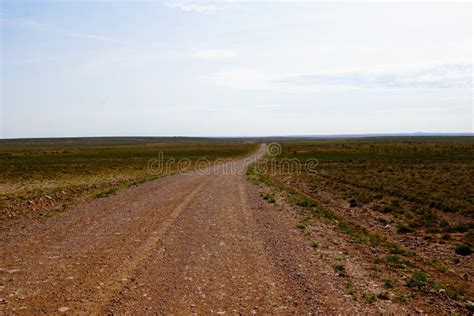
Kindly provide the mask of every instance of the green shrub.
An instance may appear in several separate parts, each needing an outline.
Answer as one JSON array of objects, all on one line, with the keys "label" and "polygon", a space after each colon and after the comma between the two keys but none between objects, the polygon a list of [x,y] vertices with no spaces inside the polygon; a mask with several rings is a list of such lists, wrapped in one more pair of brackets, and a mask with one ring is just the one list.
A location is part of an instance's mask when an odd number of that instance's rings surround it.
[{"label": "green shrub", "polygon": [[390,298],[388,293],[386,292],[382,292],[378,294],[377,297],[378,298],[382,300],[389,300]]},{"label": "green shrub", "polygon": [[376,302],[377,298],[375,294],[371,293],[365,293],[364,292],[363,297],[369,304],[372,304]]},{"label": "green shrub", "polygon": [[474,304],[472,303],[468,303],[470,304],[467,304],[466,309],[469,311],[467,312],[474,313]]},{"label": "green shrub", "polygon": [[465,298],[464,297],[455,291],[451,289],[447,288],[445,292],[445,295],[450,298],[457,301],[461,301]]},{"label": "green shrub", "polygon": [[404,224],[399,224],[397,227],[397,232],[400,233],[410,233],[415,231],[412,227]]},{"label": "green shrub", "polygon": [[415,271],[407,282],[406,286],[411,287],[422,288],[428,284],[428,276],[425,272],[419,271]]},{"label": "green shrub", "polygon": [[351,283],[349,282],[345,282],[345,284],[344,285],[349,295],[353,296],[355,293],[355,291]]},{"label": "green shrub", "polygon": [[391,246],[389,250],[391,254],[395,254],[404,255],[406,254],[406,251],[399,246],[400,245],[395,244]]},{"label": "green shrub", "polygon": [[397,199],[395,199],[391,201],[391,203],[394,207],[399,208],[401,205],[399,200]]},{"label": "green shrub", "polygon": [[389,289],[393,289],[394,287],[393,281],[386,279],[388,280],[384,280],[384,285],[383,283],[384,288]]},{"label": "green shrub", "polygon": [[262,193],[261,196],[262,198],[270,203],[275,203],[276,201],[273,195],[269,193]]},{"label": "green shrub", "polygon": [[386,260],[393,265],[399,267],[403,266],[403,262],[400,256],[399,255],[391,254],[386,257]]},{"label": "green shrub", "polygon": [[471,254],[472,254],[473,251],[472,251],[471,247],[465,244],[459,244],[455,249],[455,253],[462,256],[467,256]]},{"label": "green shrub", "polygon": [[317,206],[317,204],[314,200],[307,198],[303,198],[299,200],[295,203],[299,206],[306,207],[312,207]]},{"label": "green shrub", "polygon": [[339,276],[345,276],[345,268],[343,264],[336,264],[332,266],[334,267],[333,268],[336,273],[338,273]]},{"label": "green shrub", "polygon": [[302,230],[304,230],[306,227],[307,226],[303,223],[298,223],[296,227]]}]

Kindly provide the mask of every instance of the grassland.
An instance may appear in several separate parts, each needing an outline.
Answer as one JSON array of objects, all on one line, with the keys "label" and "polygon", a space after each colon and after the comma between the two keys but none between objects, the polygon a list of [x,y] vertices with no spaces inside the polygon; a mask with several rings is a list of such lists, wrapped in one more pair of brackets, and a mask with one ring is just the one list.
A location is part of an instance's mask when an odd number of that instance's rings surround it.
[{"label": "grassland", "polygon": [[474,229],[474,171],[474,138],[458,138],[450,139],[442,138],[396,139],[370,139],[334,142],[296,143],[285,144],[282,157],[303,161],[313,157],[319,161],[319,172],[312,174],[302,174],[301,178],[309,184],[313,184],[313,188],[324,187],[339,194],[353,207],[370,207],[382,214],[392,214],[399,224],[399,233],[424,230],[428,233],[462,233],[466,243],[473,244],[472,233]]},{"label": "grassland", "polygon": [[[278,196],[277,202],[283,200],[301,211],[302,231],[308,232],[308,218],[317,218],[334,227],[336,231],[346,234],[349,241],[360,245],[359,252],[351,254],[359,260],[363,257],[370,265],[376,278],[391,286],[386,288],[392,295],[380,294],[382,298],[416,301],[433,312],[443,304],[457,312],[472,312],[473,290],[471,286],[474,267],[471,254],[474,247],[474,146],[474,137],[387,137],[377,138],[301,141],[281,142],[282,153],[270,161],[263,162],[268,168],[250,168],[248,174],[255,182],[267,187],[268,191],[261,196]],[[310,159],[319,161],[315,172],[310,172],[304,167]],[[299,162],[300,168],[278,168],[278,165],[288,164],[288,159]]]},{"label": "grassland", "polygon": [[[11,219],[25,216],[29,217],[48,216],[58,211],[63,211],[82,200],[107,196],[127,187],[140,184],[176,172],[178,165],[170,162],[186,158],[188,171],[194,168],[197,160],[203,158],[211,162],[219,158],[228,158],[244,155],[256,148],[255,144],[236,141],[181,138],[83,138],[0,140],[0,220]],[[163,153],[163,164],[170,163],[168,169],[156,167],[150,168],[150,162],[159,159],[159,153]]]}]

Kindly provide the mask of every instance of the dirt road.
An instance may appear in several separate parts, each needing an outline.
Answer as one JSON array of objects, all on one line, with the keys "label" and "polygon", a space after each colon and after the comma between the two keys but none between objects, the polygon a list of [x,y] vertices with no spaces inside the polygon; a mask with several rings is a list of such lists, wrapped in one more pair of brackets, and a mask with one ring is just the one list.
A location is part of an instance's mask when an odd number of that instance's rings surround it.
[{"label": "dirt road", "polygon": [[[229,172],[228,165],[222,165],[213,172],[182,174],[168,177],[120,192],[116,195],[83,204],[69,211],[42,221],[31,221],[22,228],[5,226],[0,234],[1,257],[0,262],[0,314],[49,314],[53,313],[88,314],[124,313],[141,314],[235,314],[354,313],[362,311],[334,281],[332,268],[322,265],[294,225],[294,217],[275,210],[273,206],[260,198],[258,188],[248,183],[243,172],[248,160],[235,161],[235,172]],[[254,159],[264,154],[265,149],[264,145],[251,157]]]}]

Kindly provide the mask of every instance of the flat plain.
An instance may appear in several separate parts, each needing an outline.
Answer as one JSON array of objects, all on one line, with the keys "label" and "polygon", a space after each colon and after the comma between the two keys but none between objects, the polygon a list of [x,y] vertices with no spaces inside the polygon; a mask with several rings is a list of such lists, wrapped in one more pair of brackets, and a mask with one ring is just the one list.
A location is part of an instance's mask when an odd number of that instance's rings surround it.
[{"label": "flat plain", "polygon": [[[272,139],[257,140],[140,138],[27,140],[2,141],[0,149],[2,201],[0,241],[3,256],[0,260],[0,314],[53,314],[58,313],[131,314],[279,314],[471,314],[474,308],[472,283],[473,213],[474,139],[470,137],[431,138],[386,137],[382,138],[301,140],[272,143]],[[149,167],[161,151],[164,163],[186,159],[185,173],[176,166],[165,171]],[[207,169],[198,162],[218,163],[222,159],[231,159]]]},{"label": "flat plain", "polygon": [[[390,137],[382,138],[347,139],[281,142],[281,153],[248,173],[254,182],[268,188],[263,198],[298,210],[299,227],[313,245],[329,245],[340,238],[340,253],[328,251],[327,259],[341,275],[341,281],[346,284],[347,292],[357,300],[377,301],[390,299],[403,302],[429,313],[441,313],[457,311],[472,312],[473,289],[472,284],[473,269],[472,252],[474,245],[474,140],[470,137],[445,138],[441,137]],[[308,171],[305,165],[309,160],[317,161],[317,165]],[[370,278],[375,285],[367,284]]]},{"label": "flat plain", "polygon": [[0,140],[0,220],[13,220],[19,217],[45,217],[65,210],[81,201],[112,194],[119,190],[175,173],[179,169],[194,170],[196,162],[204,160],[211,163],[218,159],[224,159],[244,155],[255,149],[257,145],[248,143],[194,138],[184,138],[122,137],[108,138],[72,138]]}]

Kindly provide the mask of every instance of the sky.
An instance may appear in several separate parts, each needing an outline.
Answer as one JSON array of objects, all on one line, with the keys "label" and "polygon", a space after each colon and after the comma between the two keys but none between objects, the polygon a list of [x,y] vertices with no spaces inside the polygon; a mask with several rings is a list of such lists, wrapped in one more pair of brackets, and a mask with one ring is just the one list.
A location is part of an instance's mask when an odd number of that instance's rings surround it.
[{"label": "sky", "polygon": [[473,133],[472,17],[473,9],[470,2],[423,3],[274,1],[222,1],[218,2],[166,1],[122,2],[116,1],[0,1],[1,79],[0,138],[94,136],[248,136],[436,132]]}]

